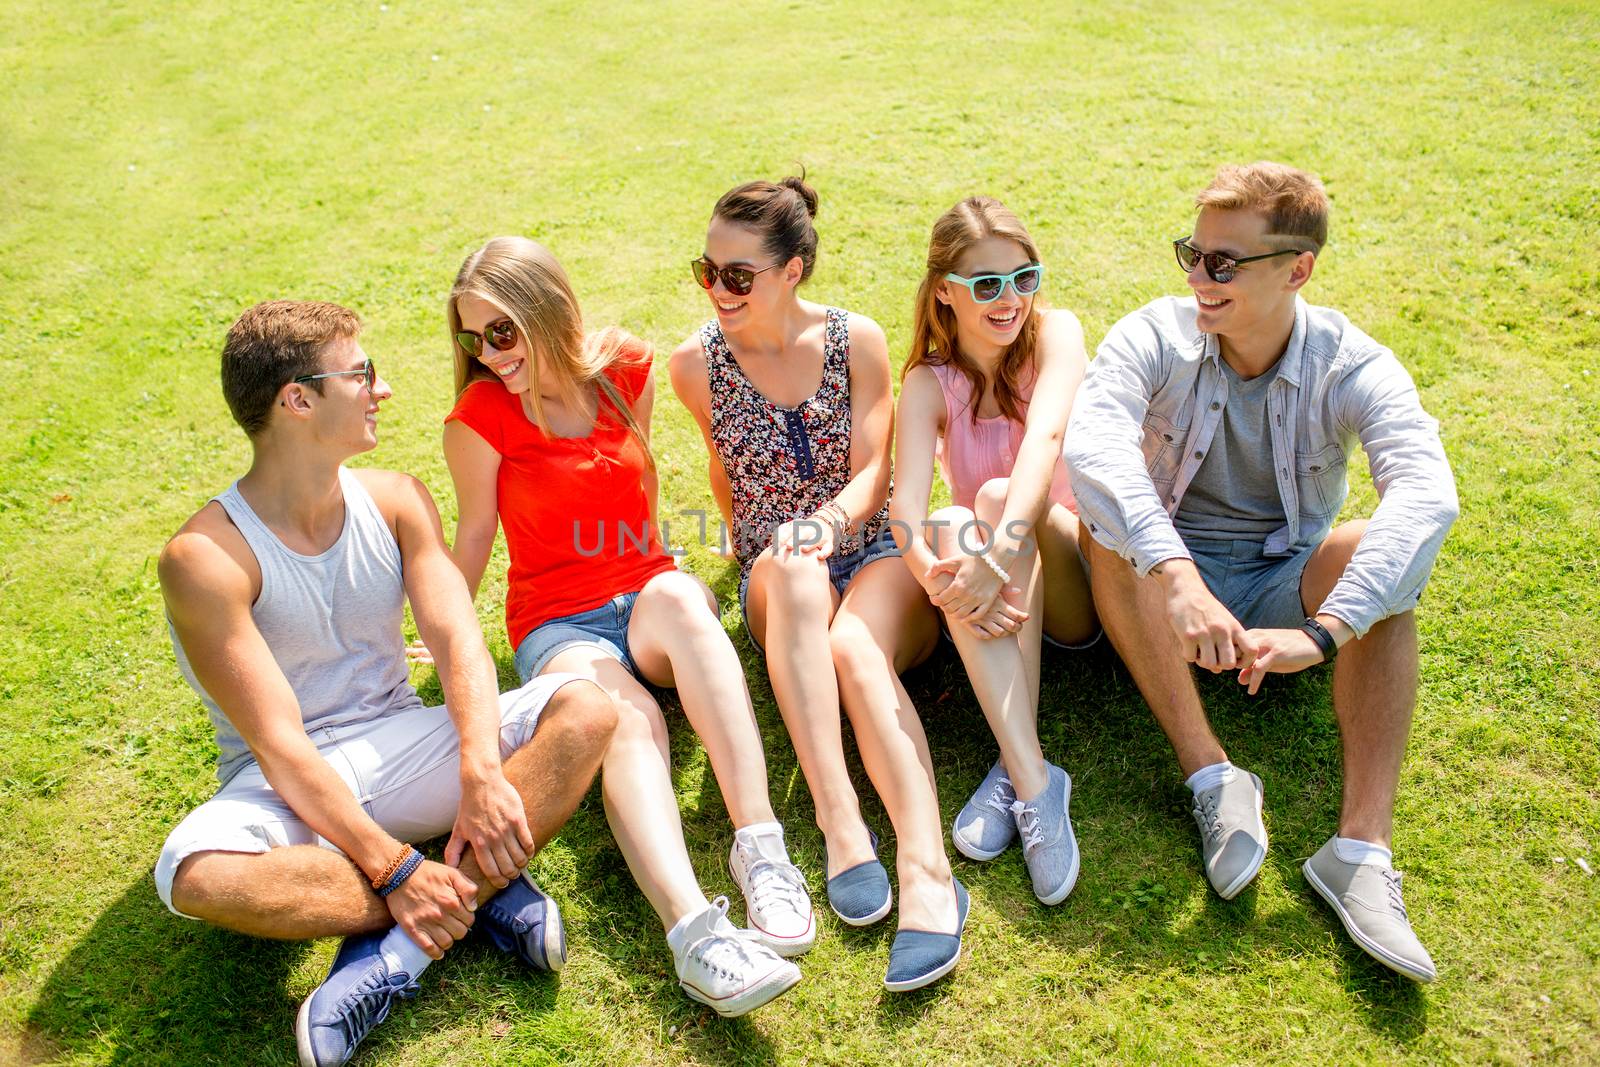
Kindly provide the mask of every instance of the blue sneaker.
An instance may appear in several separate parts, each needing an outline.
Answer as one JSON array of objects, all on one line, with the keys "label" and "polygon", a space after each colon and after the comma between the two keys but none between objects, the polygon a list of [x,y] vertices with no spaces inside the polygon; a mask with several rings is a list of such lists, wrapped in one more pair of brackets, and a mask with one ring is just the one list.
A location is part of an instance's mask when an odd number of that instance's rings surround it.
[{"label": "blue sneaker", "polygon": [[1071,790],[1070,776],[1060,767],[1047,763],[1047,787],[1031,801],[1014,800],[1012,807],[1017,829],[1022,837],[1025,860],[1037,898],[1044,904],[1055,905],[1065,900],[1074,887],[1079,873],[1080,857],[1069,813]]},{"label": "blue sneaker", "polygon": [[[843,922],[853,926],[865,926],[877,922],[886,916],[892,907],[892,893],[886,868],[875,858],[844,870],[826,881],[826,889],[830,907]],[[879,841],[878,836],[868,829],[872,850],[876,853]]]},{"label": "blue sneaker", "polygon": [[902,930],[897,933],[890,950],[889,963],[884,981],[885,989],[895,992],[911,991],[933,983],[951,971],[959,960],[963,933],[969,906],[969,897],[963,885],[952,876],[958,907],[958,924],[955,934],[916,930]]},{"label": "blue sneaker", "polygon": [[543,892],[527,873],[524,872],[477,909],[472,930],[481,930],[499,950],[515,956],[531,969],[558,972],[566,962],[567,950],[563,923],[557,904]]},{"label": "blue sneaker", "polygon": [[403,972],[391,974],[379,950],[383,933],[347,937],[342,943],[326,979],[302,1003],[295,1024],[300,1067],[326,1067],[346,1063],[372,1028],[387,1017],[396,999],[416,997],[419,987],[410,975]]},{"label": "blue sneaker", "polygon": [[980,862],[992,860],[1002,854],[1017,837],[1017,829],[1010,805],[1017,799],[1014,788],[1002,763],[998,760],[958,814],[951,828],[951,838],[958,851],[967,858]]}]

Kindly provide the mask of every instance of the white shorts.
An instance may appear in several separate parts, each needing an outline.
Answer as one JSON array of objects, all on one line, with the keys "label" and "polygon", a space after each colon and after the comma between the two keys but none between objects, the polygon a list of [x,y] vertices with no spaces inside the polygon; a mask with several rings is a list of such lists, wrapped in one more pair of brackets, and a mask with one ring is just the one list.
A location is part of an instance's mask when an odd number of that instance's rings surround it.
[{"label": "white shorts", "polygon": [[[455,822],[460,796],[458,733],[444,706],[430,707],[342,727],[317,728],[308,733],[323,757],[345,782],[370,817],[388,833],[410,843],[449,833]],[[160,898],[173,913],[192,919],[172,906],[172,884],[180,863],[192,854],[209,851],[262,853],[279,846],[313,844],[340,851],[303,822],[270,784],[252,759],[211,799],[190,813],[167,838],[155,868],[155,879]],[[503,760],[531,739],[542,711],[557,690],[580,675],[554,674],[537,677],[521,688],[500,695],[500,749]]]}]

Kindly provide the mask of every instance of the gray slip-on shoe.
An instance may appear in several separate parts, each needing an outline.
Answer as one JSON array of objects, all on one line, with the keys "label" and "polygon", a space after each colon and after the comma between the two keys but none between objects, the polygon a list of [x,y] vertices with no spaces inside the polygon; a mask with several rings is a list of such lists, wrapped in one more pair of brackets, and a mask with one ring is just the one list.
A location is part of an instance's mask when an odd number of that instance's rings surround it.
[{"label": "gray slip-on shoe", "polygon": [[1237,769],[1232,782],[1195,794],[1192,814],[1200,831],[1204,868],[1211,885],[1223,900],[1232,900],[1259,872],[1266,856],[1267,836],[1262,816],[1263,786],[1256,774]]},{"label": "gray slip-on shoe", "polygon": [[1378,865],[1346,863],[1337,856],[1333,837],[1303,865],[1303,872],[1312,888],[1332,906],[1349,935],[1364,951],[1388,967],[1421,983],[1431,982],[1438,976],[1435,964],[1412,930],[1401,894],[1401,873]]}]

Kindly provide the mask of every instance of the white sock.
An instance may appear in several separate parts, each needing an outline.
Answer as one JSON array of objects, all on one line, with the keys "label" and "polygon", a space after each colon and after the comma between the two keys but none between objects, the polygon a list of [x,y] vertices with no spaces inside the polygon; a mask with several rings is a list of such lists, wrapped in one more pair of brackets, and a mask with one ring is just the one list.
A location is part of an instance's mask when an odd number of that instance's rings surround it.
[{"label": "white sock", "polygon": [[433,960],[404,931],[400,926],[396,925],[384,937],[380,943],[379,948],[391,974],[403,972],[415,980]]},{"label": "white sock", "polygon": [[1334,850],[1337,857],[1343,862],[1353,864],[1371,864],[1392,870],[1392,850],[1381,845],[1361,840],[1335,836],[1334,841]]},{"label": "white sock", "polygon": [[735,830],[735,842],[771,861],[785,863],[790,862],[785,846],[782,825],[775,821],[751,824]]},{"label": "white sock", "polygon": [[1237,770],[1230,761],[1224,761],[1204,767],[1198,770],[1186,780],[1185,784],[1195,794],[1233,782]]}]

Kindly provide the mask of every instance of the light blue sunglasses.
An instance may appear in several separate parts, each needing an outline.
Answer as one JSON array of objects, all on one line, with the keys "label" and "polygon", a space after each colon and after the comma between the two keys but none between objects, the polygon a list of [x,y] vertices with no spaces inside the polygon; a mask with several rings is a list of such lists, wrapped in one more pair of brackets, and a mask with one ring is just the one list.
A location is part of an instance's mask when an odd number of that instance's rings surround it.
[{"label": "light blue sunglasses", "polygon": [[1006,275],[987,274],[968,278],[952,273],[946,274],[945,279],[966,286],[977,304],[985,304],[995,301],[1001,296],[1007,283],[1011,284],[1015,292],[1020,296],[1031,295],[1037,291],[1042,281],[1042,264],[1030,264]]}]

